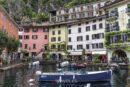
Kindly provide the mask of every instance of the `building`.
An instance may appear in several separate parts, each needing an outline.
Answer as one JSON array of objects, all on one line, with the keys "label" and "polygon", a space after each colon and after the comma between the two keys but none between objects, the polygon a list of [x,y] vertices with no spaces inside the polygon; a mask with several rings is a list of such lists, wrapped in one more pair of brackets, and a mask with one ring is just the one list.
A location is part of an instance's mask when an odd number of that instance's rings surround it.
[{"label": "building", "polygon": [[[105,1],[103,0],[92,3],[79,5],[68,9],[66,8],[62,9],[62,8],[56,11],[51,11],[50,16],[50,23],[54,25],[60,24],[58,26],[62,24],[62,25],[66,26],[67,29],[65,30],[67,34],[65,34],[66,40],[68,50],[67,50],[70,56],[75,58],[78,57],[82,57],[82,52],[84,48],[86,50],[85,54],[90,57],[93,55],[91,54],[97,54],[106,55],[106,50],[104,46],[104,41],[105,23],[105,14],[104,10],[100,9],[102,7],[105,5]],[[50,35],[50,27],[49,30],[49,37],[51,37]],[[49,43],[51,39],[52,38],[50,38]],[[55,29],[53,29],[53,30],[57,30]],[[52,28],[51,30],[52,32]]]},{"label": "building", "polygon": [[55,60],[57,58],[61,59],[64,55],[65,58],[67,47],[66,49],[67,43],[67,36],[66,38],[67,34],[67,26],[64,24],[60,24],[56,25],[57,24],[53,25],[50,25],[49,28],[49,46],[51,58]]},{"label": "building", "polygon": [[126,62],[127,64],[127,58],[129,58],[130,54],[129,49],[130,51],[130,29],[129,31],[130,27],[130,1],[128,0],[115,0],[113,1],[108,3],[104,8],[106,12],[106,27],[105,40],[105,44],[107,48],[108,59],[112,61],[113,62]]},{"label": "building", "polygon": [[[1,6],[0,7],[0,30],[2,30],[2,31],[7,33],[8,36],[13,38],[18,39],[18,31],[19,27],[15,21],[11,18],[5,9]],[[7,51],[6,47],[2,52],[1,57],[4,59],[8,57]],[[12,51],[13,55],[12,53],[13,56],[10,58],[14,59],[13,58],[15,59],[15,55]]]},{"label": "building", "polygon": [[19,27],[16,23],[9,15],[5,9],[1,6],[0,7],[0,29],[2,29],[2,31],[8,32],[6,33],[10,36],[18,39],[18,31]]},{"label": "building", "polygon": [[100,2],[91,3],[83,5],[76,7],[72,8],[75,9],[79,9],[79,10],[74,12],[73,14],[77,15],[76,16],[75,20],[76,19],[78,19],[78,22],[68,24],[68,52],[70,52],[70,55],[74,57],[74,58],[79,57],[77,58],[81,58],[83,53],[82,53],[84,48],[86,52],[85,51],[86,56],[90,58],[90,60],[93,54],[97,54],[106,55],[106,50],[104,46],[104,41],[105,25],[105,12],[102,10],[99,9],[104,6],[105,2],[99,1]]},{"label": "building", "polygon": [[34,22],[29,22],[31,23],[23,23],[21,24],[23,28],[20,28],[19,31],[19,38],[21,42],[21,50],[26,50],[27,52],[26,56],[27,55],[29,56],[33,56],[33,55],[38,57],[42,57],[43,52],[45,48],[44,48],[48,43],[48,23],[44,23],[38,24]]}]

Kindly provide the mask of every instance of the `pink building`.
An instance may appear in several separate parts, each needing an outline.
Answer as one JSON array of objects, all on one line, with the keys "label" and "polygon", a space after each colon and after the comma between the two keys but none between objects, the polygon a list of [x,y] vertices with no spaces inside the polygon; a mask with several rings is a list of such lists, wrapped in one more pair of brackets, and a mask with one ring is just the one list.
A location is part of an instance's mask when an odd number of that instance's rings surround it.
[{"label": "pink building", "polygon": [[[48,44],[48,26],[47,28],[48,24],[49,23],[38,24],[32,23],[31,25],[27,24],[28,25],[22,25],[23,29],[19,30],[19,38],[21,42],[21,50],[25,50],[29,53],[27,54],[31,56],[34,55],[36,56],[43,53],[44,46],[47,44]],[[42,55],[41,56],[42,58]]]}]

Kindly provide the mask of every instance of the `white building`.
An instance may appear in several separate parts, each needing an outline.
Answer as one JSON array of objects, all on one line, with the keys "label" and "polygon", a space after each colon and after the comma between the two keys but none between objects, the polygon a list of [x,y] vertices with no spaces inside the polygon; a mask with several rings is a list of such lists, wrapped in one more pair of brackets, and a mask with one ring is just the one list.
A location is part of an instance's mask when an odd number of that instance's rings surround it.
[{"label": "white building", "polygon": [[107,12],[106,25],[106,38],[105,38],[107,42],[106,43],[107,48],[108,52],[108,59],[116,62],[126,62],[127,58],[129,58],[130,56],[130,51],[129,53],[130,47],[130,29],[129,31],[130,27],[130,0],[115,0],[115,1],[108,4],[104,7],[105,11]]},{"label": "white building", "polygon": [[[87,56],[91,56],[93,54],[97,54],[106,55],[106,50],[104,45],[104,41],[105,25],[105,12],[102,10],[99,9],[104,6],[105,2],[99,1],[101,2],[97,2],[88,4],[81,6],[83,5],[73,8],[74,9],[79,9],[82,13],[82,14],[79,14],[80,12],[77,12],[76,15],[77,18],[75,18],[76,20],[75,22],[71,23],[68,24],[68,53],[69,51],[71,56],[72,55],[76,56],[76,55],[81,57],[83,49],[84,49],[87,51],[85,52]],[[82,8],[84,8],[83,11],[82,12],[81,10],[80,8],[84,7]],[[72,9],[72,8],[71,7],[70,12]],[[86,15],[81,15],[84,14]],[[80,15],[80,19],[79,17]]]}]

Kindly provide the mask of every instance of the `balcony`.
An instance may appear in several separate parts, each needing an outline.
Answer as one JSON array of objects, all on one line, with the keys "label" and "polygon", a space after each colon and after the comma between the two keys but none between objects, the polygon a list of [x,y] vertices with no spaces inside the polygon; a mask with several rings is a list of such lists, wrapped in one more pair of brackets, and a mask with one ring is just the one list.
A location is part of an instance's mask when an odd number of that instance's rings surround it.
[{"label": "balcony", "polygon": [[56,20],[56,17],[52,17],[50,22],[54,22],[55,24]]},{"label": "balcony", "polygon": [[111,12],[106,14],[107,21],[110,21],[118,19],[118,11],[111,11]]},{"label": "balcony", "polygon": [[113,26],[112,31],[119,31],[119,26]]}]

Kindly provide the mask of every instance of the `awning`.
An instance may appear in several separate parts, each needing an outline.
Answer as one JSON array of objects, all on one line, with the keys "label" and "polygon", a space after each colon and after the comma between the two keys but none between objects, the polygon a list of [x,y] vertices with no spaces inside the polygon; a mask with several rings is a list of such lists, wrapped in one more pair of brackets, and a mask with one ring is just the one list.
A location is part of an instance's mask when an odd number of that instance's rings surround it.
[{"label": "awning", "polygon": [[[74,56],[78,55],[82,55],[82,52],[70,52],[69,56],[70,55],[76,55]],[[91,54],[91,52],[85,52],[85,54]]]},{"label": "awning", "polygon": [[106,51],[93,51],[92,54],[106,54]]}]

